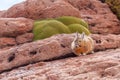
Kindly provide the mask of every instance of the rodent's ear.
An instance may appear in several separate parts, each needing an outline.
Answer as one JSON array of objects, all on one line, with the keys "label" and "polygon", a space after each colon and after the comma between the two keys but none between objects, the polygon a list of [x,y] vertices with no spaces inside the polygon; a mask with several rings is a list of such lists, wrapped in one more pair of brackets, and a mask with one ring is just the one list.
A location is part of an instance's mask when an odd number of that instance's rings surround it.
[{"label": "rodent's ear", "polygon": [[77,30],[76,33],[77,36],[79,34]]},{"label": "rodent's ear", "polygon": [[77,40],[78,38],[78,32],[75,33],[75,38],[73,39]]},{"label": "rodent's ear", "polygon": [[84,39],[85,35],[84,31],[83,33],[82,31],[81,38],[82,39]]}]

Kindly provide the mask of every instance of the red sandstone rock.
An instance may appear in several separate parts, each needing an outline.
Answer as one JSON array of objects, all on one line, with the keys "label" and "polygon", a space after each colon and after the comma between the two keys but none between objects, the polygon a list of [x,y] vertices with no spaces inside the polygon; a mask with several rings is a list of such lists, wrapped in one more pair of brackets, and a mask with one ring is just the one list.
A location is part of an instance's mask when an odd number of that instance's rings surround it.
[{"label": "red sandstone rock", "polygon": [[17,44],[21,44],[29,42],[32,42],[33,38],[33,33],[26,33],[22,35],[16,37],[16,40]]},{"label": "red sandstone rock", "polygon": [[[6,10],[2,10],[4,11],[0,11],[0,18],[3,17],[3,16],[6,12]],[[5,17],[5,16],[4,15],[4,17]]]},{"label": "red sandstone rock", "polygon": [[0,18],[0,37],[8,37],[6,36],[11,37],[15,37],[22,34],[26,33],[30,31],[32,31],[33,25],[33,21],[29,19],[23,18]]},{"label": "red sandstone rock", "polygon": [[26,7],[25,6],[25,2],[21,2],[23,3],[16,4],[14,5],[5,12],[2,16],[8,18],[15,18],[19,16],[20,17],[26,17],[27,15]]},{"label": "red sandstone rock", "polygon": [[[71,34],[63,34],[55,36],[54,36],[46,39],[33,42],[29,43],[27,43],[14,47],[12,47],[12,48],[0,51],[0,72],[5,71],[3,70],[8,70],[12,68],[27,64],[29,64],[35,62],[47,60],[59,57],[66,55],[68,55],[73,52],[72,51],[70,47],[71,45],[72,40],[73,42],[73,36],[75,35]],[[95,51],[104,50],[113,48],[117,48],[120,47],[120,35],[99,35],[93,34],[92,36],[96,43],[95,44]]]},{"label": "red sandstone rock", "polygon": [[48,18],[52,18],[60,16],[67,15],[73,16],[80,17],[81,14],[82,18],[88,22],[90,26],[89,27],[92,32],[92,33],[96,33],[105,34],[112,33],[119,34],[120,32],[120,24],[116,16],[112,13],[107,4],[103,3],[98,0],[27,0],[27,1],[17,4],[12,7],[6,11],[3,15],[3,17],[25,17],[35,19]]},{"label": "red sandstone rock", "polygon": [[47,0],[27,0],[27,1],[17,4],[8,9],[6,13],[5,12],[3,17],[15,18],[18,17],[25,17],[33,19],[49,18],[57,17],[67,15],[73,16],[80,17],[80,13],[78,9],[75,8],[71,5],[63,1],[55,0],[57,1]]},{"label": "red sandstone rock", "polygon": [[16,44],[16,40],[13,38],[2,37],[1,39],[0,37],[0,48],[3,48],[9,46],[15,46]]},{"label": "red sandstone rock", "polygon": [[41,18],[53,18],[61,16],[71,16],[80,17],[80,13],[78,9],[75,8],[71,5],[70,4],[63,1],[58,0],[54,2],[51,6],[47,7],[42,11]]},{"label": "red sandstone rock", "polygon": [[27,33],[20,35],[16,36],[16,38],[8,37],[1,37],[0,40],[0,49],[2,50],[7,49],[11,47],[15,46],[26,43],[31,42],[33,41],[33,37],[34,37],[33,33]]},{"label": "red sandstone rock", "polygon": [[101,52],[98,52],[94,54],[83,56],[76,57],[72,58],[62,59],[64,60],[58,60],[50,62],[39,62],[35,64],[31,64],[27,66],[21,67],[8,72],[3,72],[5,73],[0,74],[0,79],[3,80],[16,80],[20,79],[25,80],[119,80],[120,78],[120,49],[115,49],[113,50],[109,50]]},{"label": "red sandstone rock", "polygon": [[66,1],[72,5],[76,8],[79,9],[81,16],[81,17],[89,23],[89,27],[93,34],[94,33],[98,33],[105,34],[112,33],[119,34],[120,32],[120,23],[116,16],[115,16],[109,8],[109,7],[106,3],[102,3],[98,0],[63,0]]},{"label": "red sandstone rock", "polygon": [[96,45],[95,46],[95,50],[103,50],[115,48],[120,47],[120,35],[116,35],[116,36],[112,34],[104,35],[100,35],[96,34],[94,35],[94,34],[90,36],[95,40]]}]

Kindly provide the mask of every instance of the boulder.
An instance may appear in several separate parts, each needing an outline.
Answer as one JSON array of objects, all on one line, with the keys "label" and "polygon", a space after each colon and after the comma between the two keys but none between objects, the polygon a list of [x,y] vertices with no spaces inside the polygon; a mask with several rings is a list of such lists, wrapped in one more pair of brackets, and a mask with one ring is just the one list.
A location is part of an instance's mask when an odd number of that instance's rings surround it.
[{"label": "boulder", "polygon": [[35,64],[31,64],[23,67],[18,68],[8,72],[1,73],[0,75],[0,79],[3,80],[119,80],[120,78],[120,49],[114,49],[105,51],[101,52],[98,52],[94,54],[83,56],[76,57],[63,59],[61,60],[57,60],[49,62],[39,62]]},{"label": "boulder", "polygon": [[[52,37],[44,39],[45,40],[40,40],[28,43],[22,44],[23,45],[18,45],[18,46],[3,50],[0,51],[0,72],[4,72],[2,71],[13,69],[13,68],[28,64],[33,63],[40,61],[44,61],[53,59],[61,57],[67,55],[73,54],[71,48],[71,43],[73,40],[74,34],[59,34],[61,35],[56,35]],[[116,48],[120,47],[120,35],[111,35],[113,34],[107,35],[100,35],[94,34],[90,36],[94,39],[95,44],[95,48],[94,51],[106,50],[107,49]]]},{"label": "boulder", "polygon": [[0,18],[0,37],[15,37],[22,34],[32,31],[33,27],[33,20],[24,18]]},{"label": "boulder", "polygon": [[11,7],[3,14],[2,15],[3,19],[4,17],[7,18],[15,18],[19,16],[20,17],[26,17],[27,15],[26,7],[25,6],[25,2],[20,3],[16,4]]},{"label": "boulder", "polygon": [[2,13],[2,17],[16,18],[17,17],[24,17],[34,19],[38,19],[53,18],[63,16],[72,16],[81,17],[89,23],[89,29],[90,29],[92,33],[105,34],[111,33],[115,34],[119,34],[120,32],[120,23],[116,16],[113,14],[109,7],[106,3],[103,3],[99,0],[67,0],[28,0],[21,3],[15,5],[10,8],[6,11]]},{"label": "boulder", "polygon": [[24,17],[34,19],[50,18],[52,18],[66,15],[71,16],[73,16],[80,17],[80,13],[78,9],[74,8],[73,6],[68,3],[64,1],[56,0],[57,1],[47,0],[27,0],[27,1],[17,4],[8,9],[6,13],[5,12],[3,17],[8,17],[6,18],[10,17],[8,18]]},{"label": "boulder", "polygon": [[111,33],[118,34],[120,33],[120,23],[116,16],[113,14],[109,7],[106,3],[102,3],[101,1],[97,0],[63,0],[69,3],[75,7],[75,8],[79,9],[81,16],[81,17],[89,23],[89,27],[92,33],[105,34]]},{"label": "boulder", "polygon": [[[6,10],[2,10],[1,12],[0,10],[0,17],[1,19],[6,12]],[[5,16],[4,15],[4,17],[5,17]]]}]

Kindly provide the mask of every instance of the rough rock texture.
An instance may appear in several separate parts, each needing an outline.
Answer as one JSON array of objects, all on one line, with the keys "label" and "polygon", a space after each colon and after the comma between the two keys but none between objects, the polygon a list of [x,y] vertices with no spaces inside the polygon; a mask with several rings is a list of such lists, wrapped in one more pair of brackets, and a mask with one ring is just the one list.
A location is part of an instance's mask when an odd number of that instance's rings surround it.
[{"label": "rough rock texture", "polygon": [[82,18],[88,22],[90,26],[90,31],[91,29],[92,33],[98,33],[105,34],[112,33],[119,34],[120,32],[120,24],[117,18],[112,12],[109,8],[109,6],[105,3],[103,3],[98,0],[27,0],[27,1],[17,4],[13,6],[2,14],[2,17],[25,17],[33,19],[50,18],[58,17],[59,16],[68,15],[73,16],[80,17],[80,14]]},{"label": "rough rock texture", "polygon": [[28,19],[24,18],[0,18],[0,37],[15,37],[19,35],[23,34],[27,32],[32,31],[33,25],[33,20]]},{"label": "rough rock texture", "polygon": [[60,60],[49,62],[39,62],[36,64],[31,64],[27,66],[18,68],[8,72],[3,72],[5,73],[0,74],[0,79],[3,80],[120,80],[120,49],[117,49],[113,50],[109,50],[102,52],[98,52],[94,54],[83,56],[82,56]]},{"label": "rough rock texture", "polygon": [[9,18],[13,17],[11,18],[15,17],[13,18],[20,17],[25,17],[33,19],[49,18],[57,17],[65,15],[76,16],[76,17],[80,17],[80,13],[78,9],[75,8],[71,5],[63,1],[55,0],[56,1],[48,0],[26,0],[28,1],[17,4],[13,6],[9,9],[7,11],[4,15],[3,13],[3,17],[11,17]]},{"label": "rough rock texture", "polygon": [[0,39],[0,49],[8,46],[12,46],[16,45],[16,42],[14,38],[11,38],[3,37],[1,38]]},{"label": "rough rock texture", "polygon": [[16,39],[17,44],[21,44],[29,42],[32,42],[33,41],[33,37],[34,37],[33,33],[25,33],[25,34],[17,36]]},{"label": "rough rock texture", "polygon": [[[72,51],[70,47],[71,45],[72,40],[73,42],[73,38],[74,34],[60,34],[62,35],[53,36],[53,37],[42,40],[40,40],[33,42],[24,44],[20,46],[18,46],[8,49],[0,51],[0,72],[4,71],[5,70],[12,69],[12,68],[27,64],[35,62],[47,60],[55,58],[66,55],[72,53]],[[120,47],[120,35],[112,35],[112,34],[107,36],[103,35],[101,35],[93,34],[92,36],[95,41],[95,51],[103,50],[112,48],[116,48]]]},{"label": "rough rock texture", "polygon": [[4,11],[0,11],[0,18],[3,17],[5,16],[3,16],[6,12],[6,10],[2,10]]},{"label": "rough rock texture", "polygon": [[2,13],[1,17],[6,17],[15,18],[17,16],[22,17],[26,17],[27,13],[26,9],[25,4],[23,1],[22,3],[16,4],[14,5],[10,8],[3,14]]},{"label": "rough rock texture", "polygon": [[94,34],[91,36],[95,41],[96,43],[95,47],[95,51],[99,51],[108,49],[112,49],[115,48],[120,47],[120,35],[115,35],[111,34],[105,35]]},{"label": "rough rock texture", "polygon": [[19,35],[14,38],[12,37],[1,37],[0,40],[0,50],[5,49],[7,49],[14,46],[26,43],[31,42],[33,41],[33,37],[34,37],[33,33],[24,33],[26,34]]},{"label": "rough rock texture", "polygon": [[21,18],[23,17],[19,18],[0,18],[0,49],[6,48],[17,45],[24,43],[34,41],[32,40],[34,36],[32,35],[34,34],[30,33],[32,31],[33,27],[33,20],[25,18]]},{"label": "rough rock texture", "polygon": [[80,13],[82,18],[86,20],[89,24],[90,25],[90,29],[92,32],[93,33],[100,33],[104,34],[113,33],[117,34],[120,33],[120,23],[116,16],[115,16],[109,8],[107,4],[103,3],[102,3],[98,0],[65,0],[63,1],[67,1],[72,5],[78,9],[79,9]]},{"label": "rough rock texture", "polygon": [[[43,0],[37,0],[31,1],[33,0],[29,0],[26,2],[27,10],[29,11],[28,14],[29,12],[28,18],[38,19],[41,18],[52,18],[66,15],[80,17],[80,13],[78,9],[75,8],[71,5],[63,1],[55,0],[51,1],[53,0],[45,0],[47,1]],[[32,16],[35,15],[37,16]],[[42,6],[39,6],[40,5]],[[30,7],[31,6],[33,7]]]}]

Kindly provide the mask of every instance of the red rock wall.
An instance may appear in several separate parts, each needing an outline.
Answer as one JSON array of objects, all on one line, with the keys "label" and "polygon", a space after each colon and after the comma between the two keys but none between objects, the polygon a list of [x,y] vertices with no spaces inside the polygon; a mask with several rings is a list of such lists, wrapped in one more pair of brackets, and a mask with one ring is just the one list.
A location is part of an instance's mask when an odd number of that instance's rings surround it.
[{"label": "red rock wall", "polygon": [[117,18],[112,12],[109,8],[109,6],[105,3],[101,3],[101,1],[97,0],[64,0],[66,1],[75,7],[75,8],[79,9],[81,16],[81,17],[89,23],[89,27],[92,33],[105,34],[111,33],[118,34],[120,33],[120,22]]},{"label": "red rock wall", "polygon": [[66,15],[80,17],[80,13],[78,9],[75,8],[71,5],[63,1],[55,0],[57,1],[45,0],[33,0],[35,1],[31,0],[27,0],[26,2],[23,2],[15,5],[8,9],[7,12],[2,15],[2,17],[8,17],[6,18],[10,17],[9,18],[13,17],[11,18],[24,17],[34,19],[50,18],[58,17],[61,16]]},{"label": "red rock wall", "polygon": [[115,16],[109,8],[107,4],[103,3],[102,3],[98,0],[52,0],[54,1],[50,0],[27,0],[27,1],[17,4],[10,8],[6,11],[3,13],[2,13],[1,17],[11,17],[9,18],[24,17],[34,19],[51,18],[52,18],[65,15],[80,17],[80,16],[89,23],[89,27],[92,33],[106,34],[110,33],[119,34],[120,32],[120,23],[116,16]]},{"label": "red rock wall", "polygon": [[[64,15],[69,15],[73,16],[80,17],[80,16],[89,23],[89,26],[90,30],[92,33],[105,34],[113,33],[116,34],[120,33],[120,22],[116,17],[110,10],[107,4],[101,2],[97,0],[59,0],[51,1],[53,0],[27,0],[27,1],[17,4],[13,6],[6,11],[1,11],[0,14],[1,17],[8,17],[6,18],[1,18],[0,21],[0,30],[1,28],[0,35],[0,48],[8,47],[11,46],[27,42],[31,42],[33,37],[33,34],[31,33],[33,25],[33,21],[29,19],[25,19],[28,18],[35,19],[48,18],[52,18]],[[3,38],[4,38],[8,39],[4,41],[10,40],[10,42],[14,42],[12,41],[11,40],[12,37],[15,41],[15,43],[13,43],[3,42]],[[18,17],[27,17],[25,18],[16,18]],[[21,25],[22,24],[24,25]],[[26,34],[23,34],[24,33]]]},{"label": "red rock wall", "polygon": [[24,18],[0,18],[0,49],[3,48],[17,45],[23,43],[27,42],[31,42],[33,38],[33,34],[31,32],[33,28],[33,20]]}]

